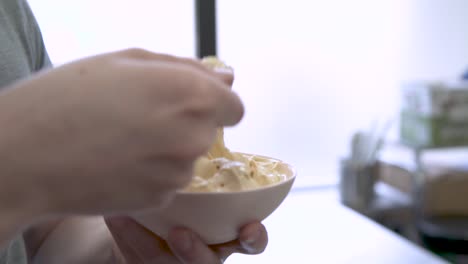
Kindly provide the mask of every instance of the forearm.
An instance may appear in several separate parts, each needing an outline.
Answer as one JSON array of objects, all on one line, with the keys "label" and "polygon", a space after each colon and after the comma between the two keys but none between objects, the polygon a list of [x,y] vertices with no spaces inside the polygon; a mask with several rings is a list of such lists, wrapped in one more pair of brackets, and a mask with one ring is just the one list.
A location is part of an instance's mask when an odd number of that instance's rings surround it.
[{"label": "forearm", "polygon": [[24,196],[20,191],[16,191],[14,187],[10,183],[12,182],[2,174],[3,168],[0,172],[0,248],[2,248],[15,236],[23,230],[39,216],[39,211],[35,205],[35,202],[29,202],[27,197]]},{"label": "forearm", "polygon": [[28,144],[19,144],[18,142],[24,142],[20,136],[21,130],[17,126],[24,117],[15,116],[15,99],[5,95],[6,91],[0,94],[0,125],[1,129],[0,138],[0,246],[6,244],[11,238],[24,230],[25,228],[34,223],[46,214],[46,209],[50,204],[48,196],[43,188],[39,188],[40,179],[35,174],[38,170],[34,170],[23,161],[28,160],[26,148]]},{"label": "forearm", "polygon": [[45,263],[50,264],[60,263],[75,264],[87,263],[94,264],[101,264],[114,263],[114,246],[113,239],[102,218],[103,217],[71,217],[62,221],[47,237],[41,245],[34,257],[32,263],[37,264]]}]

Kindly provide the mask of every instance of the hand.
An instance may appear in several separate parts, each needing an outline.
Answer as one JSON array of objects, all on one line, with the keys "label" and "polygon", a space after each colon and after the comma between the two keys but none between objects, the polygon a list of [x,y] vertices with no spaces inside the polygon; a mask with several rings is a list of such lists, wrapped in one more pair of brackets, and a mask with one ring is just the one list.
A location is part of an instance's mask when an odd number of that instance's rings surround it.
[{"label": "hand", "polygon": [[268,242],[268,236],[265,228],[261,223],[255,222],[244,226],[240,231],[238,240],[218,245],[208,246],[203,243],[198,236],[189,230],[182,228],[177,228],[171,231],[167,242],[165,241],[130,218],[126,217],[115,217],[106,219],[106,223],[116,243],[117,247],[115,251],[119,263],[144,264],[156,263],[173,264],[179,263],[188,264],[216,264],[223,263],[232,253],[257,254],[263,252]]},{"label": "hand", "polygon": [[133,49],[88,58],[40,74],[28,80],[16,84],[0,95],[0,123],[3,129],[0,139],[0,161],[2,186],[0,197],[15,204],[13,197],[26,197],[23,203],[51,214],[112,214],[158,206],[169,200],[174,191],[185,186],[192,177],[193,161],[208,150],[214,139],[217,127],[234,125],[241,119],[243,112],[242,104],[237,96],[229,90],[223,76],[207,69],[199,63],[192,60],[184,59]]}]

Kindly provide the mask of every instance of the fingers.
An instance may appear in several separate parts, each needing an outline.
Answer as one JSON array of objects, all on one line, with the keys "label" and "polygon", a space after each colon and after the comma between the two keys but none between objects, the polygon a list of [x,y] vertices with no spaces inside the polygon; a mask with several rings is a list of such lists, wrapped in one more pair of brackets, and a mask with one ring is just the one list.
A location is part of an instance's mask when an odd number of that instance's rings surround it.
[{"label": "fingers", "polygon": [[245,250],[247,254],[257,254],[262,253],[265,249],[268,243],[268,234],[264,225],[259,222],[254,222],[247,225],[242,228],[240,232],[239,239],[240,243]]},{"label": "fingers", "polygon": [[[185,77],[185,81],[182,85],[190,87],[190,98],[196,103],[194,109],[199,111],[201,113],[209,113],[214,114],[216,124],[218,127],[225,126],[231,126],[237,124],[241,119],[244,113],[244,108],[242,102],[237,94],[231,91],[227,85],[217,77],[200,71],[183,66],[173,70],[178,71],[178,76]],[[230,78],[225,76],[226,80]]]},{"label": "fingers", "polygon": [[218,126],[222,127],[223,126],[232,126],[238,123],[242,118],[244,114],[244,107],[242,102],[238,95],[228,90],[213,89],[215,96],[217,105],[216,106],[215,116],[216,120]]},{"label": "fingers", "polygon": [[113,220],[111,219],[105,219],[106,224],[113,237],[118,249],[114,249],[114,253],[116,258],[123,262],[121,258],[124,258],[125,262],[132,263],[143,263],[143,261],[138,255],[136,251],[128,242],[124,237],[125,236],[122,230],[126,226],[125,222],[121,221],[118,219]]},{"label": "fingers", "polygon": [[234,79],[234,74],[232,69],[230,68],[218,68],[214,69],[215,74],[226,84],[230,87],[233,85]]},{"label": "fingers", "polygon": [[168,257],[172,259],[172,254],[164,241],[160,238],[134,221],[134,220],[128,217],[110,217],[105,219],[105,221],[120,250],[121,255],[127,260],[127,263],[168,263],[164,262]]},{"label": "fingers", "polygon": [[[231,69],[219,68],[212,70],[202,64],[200,61],[163,54],[154,53],[141,49],[130,49],[119,52],[125,59],[146,61],[153,65],[148,67],[149,71],[143,71],[145,76],[157,72],[162,63],[170,63],[165,65],[167,76],[172,72],[176,72],[179,74],[170,77],[173,82],[183,78],[188,82],[183,85],[189,87],[198,84],[198,89],[205,91],[200,94],[205,99],[212,99],[215,103],[215,108],[214,110],[216,125],[220,127],[225,126],[231,126],[237,124],[243,116],[244,110],[241,100],[235,93],[231,92],[229,88],[232,84],[234,79],[233,73]],[[153,69],[152,66],[159,67]]]},{"label": "fingers", "polygon": [[163,61],[188,65],[201,71],[215,76],[221,80],[226,84],[230,86],[233,84],[233,73],[232,69],[217,68],[213,71],[201,63],[200,61],[188,58],[179,57],[165,54],[154,53],[143,49],[134,48],[121,51],[121,53],[134,59],[137,59],[149,61]]},{"label": "fingers", "polygon": [[216,264],[223,263],[232,253],[253,254],[258,254],[263,252],[268,242],[268,236],[265,228],[260,222],[254,222],[243,227],[240,232],[239,239],[228,243],[212,246],[207,246],[196,234],[185,228],[175,228],[170,232],[166,243],[165,241],[134,221],[133,219],[126,217],[113,217],[105,219],[107,225],[117,244],[121,254],[128,263],[176,263],[175,259],[184,264]]},{"label": "fingers", "polygon": [[168,243],[174,254],[182,263],[189,264],[195,264],[204,263],[208,264],[223,263],[228,257],[234,253],[251,254],[261,254],[265,249],[268,242],[268,236],[265,228],[260,222],[254,222],[243,227],[240,232],[239,239],[237,240],[222,244],[209,247],[202,242],[198,236],[189,230],[184,228],[177,228],[171,231],[168,239]]},{"label": "fingers", "polygon": [[207,72],[212,72],[208,68],[204,66],[198,61],[192,59],[179,57],[166,54],[155,53],[147,50],[136,48],[133,48],[125,50],[119,52],[125,56],[128,56],[129,58],[150,61],[162,61],[175,63],[179,63],[189,65],[199,70]]},{"label": "fingers", "polygon": [[208,247],[204,244],[198,236],[189,230],[184,228],[175,228],[169,233],[168,242],[169,246],[172,250],[174,254],[179,260],[181,263],[188,264],[216,264],[223,263],[223,260]]},{"label": "fingers", "polygon": [[226,243],[212,246],[212,250],[216,252],[222,259],[225,259],[234,253],[250,254],[251,255],[258,254],[262,253],[265,249],[268,243],[268,235],[265,227],[259,222],[253,222],[243,227],[240,232],[238,240],[233,241]]}]

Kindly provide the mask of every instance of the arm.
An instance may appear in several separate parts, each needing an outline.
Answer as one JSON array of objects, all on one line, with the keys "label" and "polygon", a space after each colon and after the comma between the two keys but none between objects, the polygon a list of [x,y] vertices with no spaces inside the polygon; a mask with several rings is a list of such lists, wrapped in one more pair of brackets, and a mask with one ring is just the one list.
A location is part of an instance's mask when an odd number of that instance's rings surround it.
[{"label": "arm", "polygon": [[71,217],[64,219],[49,233],[34,255],[31,262],[35,264],[58,264],[65,263],[74,264],[83,263],[98,264],[113,263],[113,239],[104,222],[102,217]]},{"label": "arm", "polygon": [[[9,240],[10,240],[31,223],[29,219],[35,219],[40,211],[42,207],[40,202],[37,201],[40,199],[31,200],[33,191],[28,191],[30,186],[24,186],[24,189],[16,187],[20,185],[16,181],[13,166],[9,163],[5,161],[2,151],[4,145],[0,142],[0,212],[0,249],[5,247]],[[3,129],[3,135],[6,129]]]},{"label": "arm", "polygon": [[[87,58],[34,76],[12,85],[0,94],[0,192],[0,245],[4,245],[14,235],[48,216],[54,216],[114,214],[146,208],[163,204],[172,197],[172,193],[186,184],[192,176],[193,161],[208,150],[218,127],[237,124],[243,115],[243,106],[238,96],[229,91],[218,75],[195,61],[159,54],[137,49],[131,49]],[[89,243],[106,248],[111,244],[105,235],[106,227],[102,224],[91,227],[100,229],[87,237],[89,225],[81,226],[83,222],[65,221],[54,227],[30,231],[40,239],[28,242],[31,253],[40,244],[36,257],[46,250],[57,234],[70,234],[80,236],[71,238],[71,246],[59,244],[60,249],[50,256],[62,253],[62,248],[74,250],[80,240],[80,247]],[[47,237],[41,246],[42,237]]]},{"label": "arm", "polygon": [[[184,263],[219,263],[220,259],[225,259],[233,253],[254,254],[260,254],[265,248],[268,240],[267,233],[263,225],[255,222],[245,226],[240,231],[238,240],[220,245],[210,246],[203,244],[196,234],[184,229],[174,230],[168,243],[129,218],[123,217],[117,217],[106,219],[106,224],[102,217],[72,217],[64,220],[50,233],[33,258],[32,263],[37,264],[45,263],[50,264],[76,264],[86,263],[92,264],[159,263],[169,264]],[[180,248],[184,242],[180,240],[185,234],[189,234],[193,239],[193,246],[189,249]]]}]

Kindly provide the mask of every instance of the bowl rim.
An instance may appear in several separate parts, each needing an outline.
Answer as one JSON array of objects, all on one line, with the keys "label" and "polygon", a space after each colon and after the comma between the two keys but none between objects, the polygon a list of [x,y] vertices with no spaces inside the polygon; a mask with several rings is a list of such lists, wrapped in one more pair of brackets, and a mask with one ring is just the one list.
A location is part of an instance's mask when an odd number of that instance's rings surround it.
[{"label": "bowl rim", "polygon": [[236,191],[216,192],[204,192],[186,191],[182,190],[175,191],[179,195],[189,196],[202,195],[229,195],[255,192],[263,190],[268,189],[282,185],[289,184],[290,182],[294,182],[297,174],[297,170],[291,165],[279,159],[266,156],[246,153],[240,152],[233,152],[244,155],[261,157],[263,158],[275,160],[288,167],[292,174],[286,180],[267,185],[252,189]]}]

